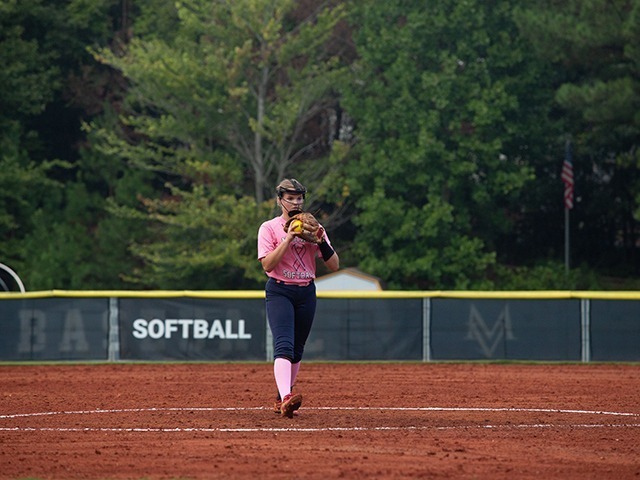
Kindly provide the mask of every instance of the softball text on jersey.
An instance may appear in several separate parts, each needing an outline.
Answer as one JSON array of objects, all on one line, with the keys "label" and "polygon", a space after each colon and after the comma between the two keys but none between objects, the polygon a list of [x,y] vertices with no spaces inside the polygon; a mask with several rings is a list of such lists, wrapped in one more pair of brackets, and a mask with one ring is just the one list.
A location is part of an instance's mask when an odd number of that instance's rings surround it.
[{"label": "softball text on jersey", "polygon": [[223,321],[218,319],[210,321],[203,319],[153,319],[149,321],[142,318],[137,318],[133,323],[133,330],[132,335],[138,339],[143,339],[147,338],[156,339],[162,338],[167,339],[178,337],[184,339],[212,339],[216,338],[234,340],[252,339],[252,334],[245,331],[245,320],[241,319],[234,322],[233,320],[227,319]]}]

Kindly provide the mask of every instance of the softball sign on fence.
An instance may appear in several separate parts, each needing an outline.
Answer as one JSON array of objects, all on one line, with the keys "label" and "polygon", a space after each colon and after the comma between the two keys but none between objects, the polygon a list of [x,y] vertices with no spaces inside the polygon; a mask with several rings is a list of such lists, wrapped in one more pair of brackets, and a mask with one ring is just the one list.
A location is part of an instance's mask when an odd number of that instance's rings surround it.
[{"label": "softball sign on fence", "polygon": [[266,356],[264,299],[251,299],[240,301],[229,299],[199,299],[187,298],[165,299],[120,299],[118,309],[119,345],[120,359],[191,359],[214,360],[263,360]]},{"label": "softball sign on fence", "polygon": [[246,332],[245,319],[239,319],[236,321],[229,319],[223,320],[217,319],[210,321],[203,319],[153,319],[149,321],[140,317],[133,322],[133,336],[138,339],[144,339],[148,338],[157,339],[163,338],[168,339],[175,337],[186,339],[214,339],[216,338],[234,340],[247,340],[252,338],[252,334]]}]

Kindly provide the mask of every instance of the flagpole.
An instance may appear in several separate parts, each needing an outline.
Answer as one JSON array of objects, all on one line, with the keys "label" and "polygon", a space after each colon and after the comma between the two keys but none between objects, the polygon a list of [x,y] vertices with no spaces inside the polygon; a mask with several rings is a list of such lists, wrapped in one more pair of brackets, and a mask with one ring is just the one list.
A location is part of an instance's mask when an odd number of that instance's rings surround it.
[{"label": "flagpole", "polygon": [[565,222],[565,270],[568,275],[570,268],[570,211],[574,205],[574,178],[571,143],[570,139],[567,139],[565,143],[565,157],[563,163],[561,177],[564,184],[564,198]]},{"label": "flagpole", "polygon": [[568,275],[570,268],[570,235],[569,226],[570,224],[569,219],[570,213],[569,209],[565,207],[565,266],[565,271]]}]

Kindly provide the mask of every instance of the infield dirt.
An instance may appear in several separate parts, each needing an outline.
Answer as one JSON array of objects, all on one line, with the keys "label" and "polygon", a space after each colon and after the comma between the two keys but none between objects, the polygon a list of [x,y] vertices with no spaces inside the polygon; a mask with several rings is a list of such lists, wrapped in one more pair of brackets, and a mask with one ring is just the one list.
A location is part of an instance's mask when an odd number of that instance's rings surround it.
[{"label": "infield dirt", "polygon": [[640,479],[640,365],[597,364],[566,365],[397,363],[303,363],[296,390],[304,396],[303,406],[291,420],[272,413],[275,390],[270,363],[242,363],[142,364],[119,363],[71,365],[0,365],[0,479],[199,479],[256,478],[263,479],[392,478],[519,479]]}]

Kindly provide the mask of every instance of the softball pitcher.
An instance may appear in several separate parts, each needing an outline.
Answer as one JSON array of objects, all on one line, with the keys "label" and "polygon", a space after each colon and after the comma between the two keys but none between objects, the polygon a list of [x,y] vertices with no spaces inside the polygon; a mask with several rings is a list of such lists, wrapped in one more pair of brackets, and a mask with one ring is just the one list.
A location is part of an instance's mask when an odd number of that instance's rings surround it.
[{"label": "softball pitcher", "polygon": [[265,289],[267,317],[273,338],[274,356],[274,375],[278,393],[273,411],[283,416],[292,418],[295,410],[299,409],[302,403],[302,394],[292,392],[300,366],[306,341],[310,333],[316,310],[316,288],[314,282],[316,271],[316,258],[320,255],[331,272],[339,269],[339,257],[333,249],[324,229],[311,214],[303,211],[306,188],[294,178],[282,180],[276,188],[276,202],[282,214],[262,223],[258,232],[258,258],[268,278]]}]

